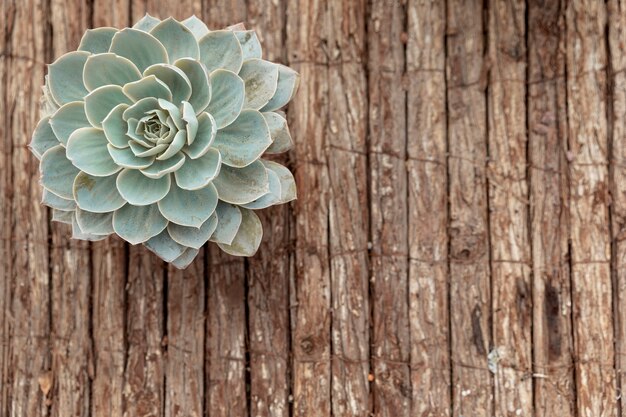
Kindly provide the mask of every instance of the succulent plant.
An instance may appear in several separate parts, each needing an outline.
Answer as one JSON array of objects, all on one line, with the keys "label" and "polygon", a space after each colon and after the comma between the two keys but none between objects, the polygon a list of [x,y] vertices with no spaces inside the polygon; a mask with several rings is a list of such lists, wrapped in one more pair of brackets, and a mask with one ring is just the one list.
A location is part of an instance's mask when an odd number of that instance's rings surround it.
[{"label": "succulent plant", "polygon": [[171,18],[162,21],[147,15],[131,28],[119,29],[105,27],[89,30],[84,35],[77,51],[67,53],[50,65],[43,89],[42,117],[35,130],[30,147],[40,162],[43,203],[52,208],[53,220],[71,224],[74,239],[99,240],[114,233],[131,244],[143,244],[164,260],[182,269],[189,265],[204,244],[210,239],[228,254],[251,257],[259,248],[263,227],[254,211],[290,201],[296,197],[295,179],[287,168],[261,156],[288,150],[292,143],[285,116],[278,110],[289,102],[297,90],[299,75],[291,69],[262,59],[260,43],[255,33],[237,26],[224,30],[210,31],[195,15],[181,22]]}]

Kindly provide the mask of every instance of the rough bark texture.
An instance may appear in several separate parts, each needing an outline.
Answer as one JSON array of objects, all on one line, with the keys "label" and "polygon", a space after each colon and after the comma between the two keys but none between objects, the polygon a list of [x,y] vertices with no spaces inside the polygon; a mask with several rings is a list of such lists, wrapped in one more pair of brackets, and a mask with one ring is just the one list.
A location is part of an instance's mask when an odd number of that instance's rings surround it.
[{"label": "rough bark texture", "polygon": [[[623,1],[559,0],[393,0],[2,0],[0,23],[0,254],[0,416],[240,417],[391,416],[617,416],[625,413],[623,366],[626,336],[626,6]],[[300,91],[286,111],[296,148],[278,159],[293,169],[300,190],[297,202],[261,213],[265,234],[258,255],[247,260],[230,257],[209,244],[187,270],[178,272],[141,247],[130,247],[114,237],[95,243],[70,241],[68,227],[49,222],[50,213],[40,203],[37,162],[26,147],[39,116],[39,98],[47,63],[77,46],[84,29],[96,26],[127,27],[147,12],[158,17],[198,15],[214,29],[241,22],[259,31],[266,58],[296,67],[302,78]]]}]

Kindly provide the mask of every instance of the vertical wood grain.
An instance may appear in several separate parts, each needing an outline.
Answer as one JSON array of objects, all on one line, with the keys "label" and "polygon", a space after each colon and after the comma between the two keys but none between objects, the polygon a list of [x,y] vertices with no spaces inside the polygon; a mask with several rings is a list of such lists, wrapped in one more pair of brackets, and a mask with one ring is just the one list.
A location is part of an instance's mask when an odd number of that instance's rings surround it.
[{"label": "vertical wood grain", "polygon": [[559,1],[547,4],[540,1],[531,1],[528,5],[528,160],[530,172],[530,214],[533,278],[533,343],[534,379],[535,415],[539,417],[558,416],[575,416],[575,406],[571,294],[568,246],[568,211],[569,197],[567,163],[567,126],[565,76],[565,2]]},{"label": "vertical wood grain", "polygon": [[[6,203],[0,205],[0,336],[0,413],[9,414],[10,379],[9,374],[12,370],[9,361],[11,337],[9,331],[11,312],[11,272],[12,268],[11,261],[11,208],[12,188],[9,184],[11,180],[10,169],[11,171],[10,160],[12,152],[12,147],[7,127],[8,121],[5,97],[0,97],[0,160],[0,200]],[[8,37],[7,30],[8,5],[3,1],[0,5],[0,50],[7,51],[6,41]],[[7,91],[7,62],[6,54],[1,54],[0,59],[0,85],[3,91]]]}]

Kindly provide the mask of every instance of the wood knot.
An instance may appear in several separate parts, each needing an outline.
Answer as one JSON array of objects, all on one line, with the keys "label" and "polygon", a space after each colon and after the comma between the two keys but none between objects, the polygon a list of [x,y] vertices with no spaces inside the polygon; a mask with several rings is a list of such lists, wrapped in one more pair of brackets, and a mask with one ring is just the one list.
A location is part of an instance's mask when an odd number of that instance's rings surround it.
[{"label": "wood knot", "polygon": [[306,337],[301,340],[300,345],[301,348],[304,353],[309,354],[313,352],[314,348],[314,343],[311,337]]}]

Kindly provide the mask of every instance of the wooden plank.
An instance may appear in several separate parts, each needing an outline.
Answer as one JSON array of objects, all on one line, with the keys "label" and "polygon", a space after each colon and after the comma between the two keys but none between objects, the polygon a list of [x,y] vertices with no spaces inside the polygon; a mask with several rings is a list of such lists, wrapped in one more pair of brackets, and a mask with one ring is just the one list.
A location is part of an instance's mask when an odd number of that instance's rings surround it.
[{"label": "wooden plank", "polygon": [[487,357],[491,343],[491,302],[489,258],[489,239],[487,211],[486,166],[487,159],[486,88],[484,51],[485,45],[482,3],[451,0],[447,5],[447,112],[449,155],[448,165],[449,187],[450,281],[450,310],[453,415],[493,416],[493,378],[487,367]]},{"label": "wooden plank", "polygon": [[541,417],[575,415],[575,404],[571,296],[571,288],[568,253],[568,207],[569,191],[567,165],[567,126],[565,76],[564,20],[565,2],[553,2],[531,1],[528,5],[528,158],[530,170],[530,206],[533,279],[533,343],[535,415]]},{"label": "wooden plank", "polygon": [[617,412],[614,361],[614,334],[612,312],[612,285],[610,273],[609,195],[607,121],[607,87],[606,70],[607,62],[605,30],[607,20],[605,4],[592,1],[575,0],[568,4],[566,26],[568,119],[569,123],[568,144],[571,207],[570,222],[572,291],[576,373],[577,415],[582,417],[593,416],[615,416]]},{"label": "wooden plank", "polygon": [[92,23],[93,27],[112,26],[112,27],[123,28],[131,24],[130,7],[133,0],[93,0],[93,4]]},{"label": "wooden plank", "polygon": [[134,23],[147,13],[164,20],[168,17],[173,17],[176,19],[183,20],[192,15],[202,16],[202,0],[179,0],[175,1],[167,0],[130,0],[133,20]]},{"label": "wooden plank", "polygon": [[367,85],[364,67],[366,38],[365,23],[365,1],[354,1],[350,2],[330,1],[327,7],[327,13],[331,18],[328,32],[329,50],[328,77],[329,83],[327,124],[325,149],[327,155],[330,191],[329,210],[329,233],[332,323],[331,327],[332,355],[331,360],[332,390],[331,394],[333,415],[362,416],[370,412],[369,395],[369,336],[370,318],[368,288],[369,272],[368,258],[369,220],[367,174]]},{"label": "wooden plank", "polygon": [[5,63],[4,116],[5,151],[3,165],[6,177],[2,185],[5,206],[12,214],[3,213],[3,225],[9,229],[3,235],[6,239],[9,276],[4,275],[7,306],[4,327],[11,340],[4,355],[6,362],[4,376],[6,387],[3,391],[3,403],[0,409],[10,416],[49,416],[48,399],[43,393],[38,382],[38,378],[49,380],[50,360],[49,338],[50,332],[50,290],[47,211],[40,203],[41,191],[38,185],[38,163],[27,148],[39,116],[39,100],[44,73],[44,59],[47,42],[44,26],[46,19],[43,1],[32,0],[19,2],[4,3]]},{"label": "wooden plank", "polygon": [[451,414],[448,296],[448,238],[447,234],[448,204],[446,112],[445,45],[445,6],[443,2],[426,3],[412,0],[408,6],[407,74],[408,78],[407,113],[408,120],[407,143],[409,250],[409,315],[411,342],[412,415],[429,415],[446,416]]},{"label": "wooden plank", "polygon": [[[617,389],[620,393],[626,391],[626,375],[623,371],[626,367],[625,357],[626,347],[626,121],[623,116],[626,111],[626,58],[626,4],[621,0],[611,0],[608,4],[609,28],[608,35],[611,78],[609,82],[612,86],[609,106],[612,106],[612,112],[609,116],[609,131],[612,138],[610,161],[610,190],[612,203],[611,210],[612,241],[614,292],[613,298],[615,303],[613,310],[615,323],[616,351],[615,365],[617,374]],[[620,396],[620,407],[621,415],[626,415],[626,397]]]},{"label": "wooden plank", "polygon": [[371,353],[374,379],[372,388],[373,414],[379,416],[409,417],[411,409],[410,353],[408,279],[408,245],[406,141],[406,88],[403,82],[405,66],[405,45],[402,40],[406,17],[403,6],[398,2],[374,1],[372,5],[368,37],[369,58],[368,62],[369,84],[369,157],[370,171],[371,273],[370,284],[372,316]]},{"label": "wooden plank", "polygon": [[493,348],[490,354],[490,364],[495,370],[495,413],[504,416],[530,415],[533,411],[532,360],[532,334],[531,253],[530,248],[528,198],[526,116],[526,90],[525,1],[521,0],[508,3],[494,0],[489,2],[488,54],[490,66],[488,93],[488,155],[489,223],[491,250]]}]

